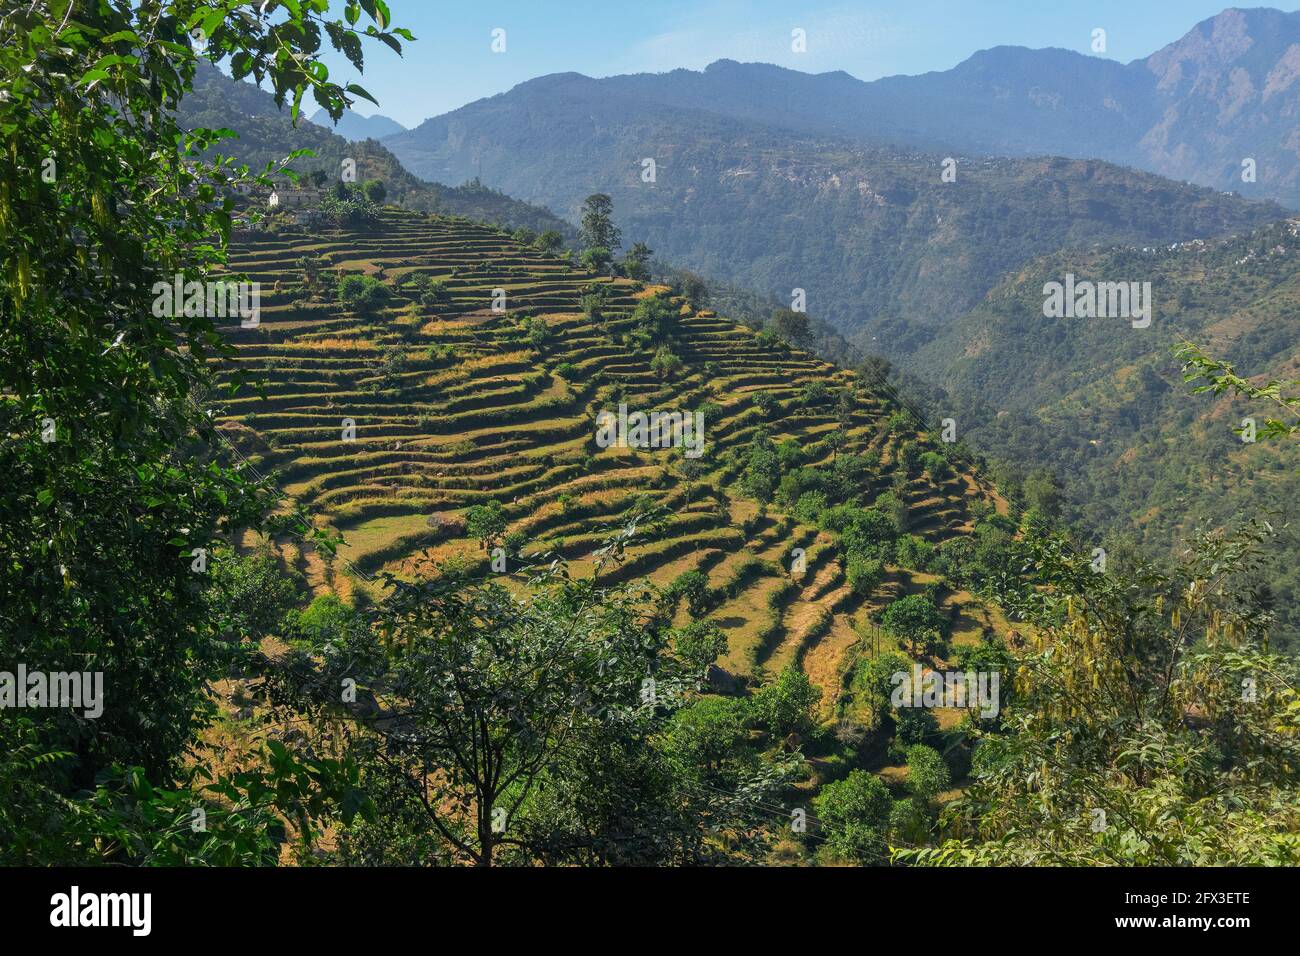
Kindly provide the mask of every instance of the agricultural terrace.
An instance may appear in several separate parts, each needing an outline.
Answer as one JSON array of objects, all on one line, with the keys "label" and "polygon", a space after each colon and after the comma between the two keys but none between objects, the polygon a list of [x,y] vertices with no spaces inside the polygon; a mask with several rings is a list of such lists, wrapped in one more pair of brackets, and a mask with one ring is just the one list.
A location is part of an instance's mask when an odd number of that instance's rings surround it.
[{"label": "agricultural terrace", "polygon": [[[565,260],[516,243],[506,232],[464,220],[387,208],[373,228],[305,232],[291,228],[237,236],[231,268],[262,285],[260,324],[230,331],[238,353],[218,374],[241,370],[263,387],[242,390],[222,408],[221,429],[242,454],[345,541],[338,554],[366,576],[383,570],[414,577],[451,558],[488,564],[494,543],[513,554],[550,550],[566,557],[575,573],[591,569],[593,551],[610,530],[639,510],[656,509],[643,541],[616,572],[680,590],[679,624],[699,615],[718,623],[729,639],[722,667],[740,680],[757,681],[796,664],[823,690],[823,712],[832,717],[854,658],[891,642],[870,623],[889,602],[932,586],[933,576],[888,564],[878,585],[854,589],[836,538],[778,493],[764,506],[747,477],[756,436],[768,434],[783,470],[853,466],[852,501],[868,506],[890,490],[905,531],[936,545],[973,529],[972,507],[999,504],[986,481],[955,466],[939,477],[900,462],[900,448],[941,451],[934,438],[900,425],[900,410],[851,373],[674,298],[670,328],[646,330],[635,314],[639,303],[668,290],[584,272]],[[705,454],[690,460],[678,449],[597,447],[596,415],[622,402],[631,410],[705,412]],[[279,548],[317,590],[375,589],[376,585],[288,539]],[[937,600],[952,622],[954,643],[974,642],[983,630],[1003,631],[1005,622],[969,594],[942,589]],[[499,503],[503,530],[489,542],[472,537],[468,509]],[[349,308],[339,300],[344,284],[354,292]]]}]

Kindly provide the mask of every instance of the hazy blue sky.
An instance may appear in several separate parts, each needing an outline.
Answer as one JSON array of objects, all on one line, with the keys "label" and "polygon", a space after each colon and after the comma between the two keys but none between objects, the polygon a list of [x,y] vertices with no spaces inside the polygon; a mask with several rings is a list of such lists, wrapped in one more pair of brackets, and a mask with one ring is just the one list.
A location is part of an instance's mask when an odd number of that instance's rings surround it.
[{"label": "hazy blue sky", "polygon": [[[1225,0],[865,0],[850,2],[755,0],[509,0],[505,2],[466,2],[462,0],[389,0],[397,24],[411,29],[418,39],[401,58],[377,44],[366,48],[371,59],[360,82],[381,102],[378,111],[364,103],[359,113],[381,112],[408,126],[543,74],[574,71],[593,76],[702,67],[719,58],[771,62],[808,72],[843,70],[863,80],[951,68],[977,50],[1000,44],[1073,49],[1091,55],[1091,33],[1096,26],[1107,30],[1107,57],[1126,62],[1142,57],[1182,36],[1192,25],[1225,9]],[[807,32],[807,53],[791,52],[791,31],[798,26]],[[491,52],[491,35],[494,28],[506,30],[506,52]]]}]

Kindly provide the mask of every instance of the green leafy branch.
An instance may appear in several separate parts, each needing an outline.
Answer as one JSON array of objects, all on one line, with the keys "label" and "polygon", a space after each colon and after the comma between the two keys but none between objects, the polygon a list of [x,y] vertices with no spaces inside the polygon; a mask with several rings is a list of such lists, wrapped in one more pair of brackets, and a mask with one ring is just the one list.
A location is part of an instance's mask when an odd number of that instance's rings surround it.
[{"label": "green leafy branch", "polygon": [[[1268,439],[1281,439],[1300,436],[1300,380],[1271,380],[1259,387],[1237,373],[1233,365],[1206,355],[1199,346],[1185,341],[1175,348],[1175,354],[1183,363],[1183,376],[1185,383],[1203,382],[1192,389],[1194,394],[1209,393],[1217,396],[1227,391],[1256,400],[1271,402],[1284,410],[1288,420],[1269,418],[1257,434]],[[1243,429],[1233,429],[1239,434]]]}]

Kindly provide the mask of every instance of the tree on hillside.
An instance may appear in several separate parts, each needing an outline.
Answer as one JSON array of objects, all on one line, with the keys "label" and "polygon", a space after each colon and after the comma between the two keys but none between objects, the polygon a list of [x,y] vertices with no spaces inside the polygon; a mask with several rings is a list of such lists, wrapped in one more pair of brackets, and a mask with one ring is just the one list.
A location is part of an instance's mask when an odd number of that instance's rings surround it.
[{"label": "tree on hillside", "polygon": [[856,554],[849,556],[846,562],[846,578],[855,596],[862,597],[869,597],[883,581],[885,574],[884,562],[877,558],[870,558]]},{"label": "tree on hillside", "polygon": [[728,646],[726,634],[715,622],[707,620],[695,620],[684,627],[674,630],[672,634],[673,647],[675,655],[686,664],[703,672],[721,656],[726,653]]},{"label": "tree on hillside", "polygon": [[563,237],[557,230],[546,230],[539,234],[533,244],[543,253],[552,253],[559,249],[563,244]]},{"label": "tree on hillside", "polygon": [[603,282],[592,282],[585,289],[580,299],[580,306],[584,314],[593,321],[600,322],[604,317],[604,311],[608,304],[610,296],[608,284]]},{"label": "tree on hillside", "polygon": [[622,263],[623,273],[630,279],[641,281],[648,281],[651,276],[651,269],[650,262],[653,256],[653,252],[645,242],[636,242],[626,254]]},{"label": "tree on hillside", "polygon": [[621,233],[612,221],[613,206],[611,197],[606,194],[599,193],[590,195],[584,200],[580,216],[580,237],[583,244],[587,249],[604,249],[608,255],[618,248],[621,242]]},{"label": "tree on hillside", "polygon": [[889,859],[887,836],[892,806],[888,791],[878,777],[864,770],[854,769],[846,778],[826,784],[814,803],[826,847],[839,858],[865,865],[880,865]]},{"label": "tree on hillside", "polygon": [[876,509],[866,509],[845,505],[827,509],[820,518],[820,527],[837,535],[837,540],[848,554],[870,557],[886,558],[890,556],[896,535],[895,524],[890,516]]},{"label": "tree on hillside", "polygon": [[612,255],[607,247],[596,246],[585,249],[580,255],[580,263],[585,270],[594,273],[602,273],[607,269],[612,259]]},{"label": "tree on hillside", "polygon": [[410,289],[416,299],[422,306],[433,307],[444,304],[450,299],[450,293],[444,280],[435,280],[427,273],[420,272],[411,276],[409,282]]},{"label": "tree on hillside", "polygon": [[902,641],[908,653],[914,656],[927,652],[939,644],[946,633],[948,622],[931,601],[923,595],[916,594],[903,597],[890,603],[881,616],[881,625],[889,633]]},{"label": "tree on hillside", "polygon": [[676,287],[678,291],[687,301],[692,309],[697,311],[708,306],[710,296],[708,283],[704,278],[692,272],[684,270],[677,276]]},{"label": "tree on hillside", "polygon": [[903,706],[896,708],[894,713],[896,741],[901,745],[908,746],[924,743],[939,733],[940,728],[937,719],[931,709],[924,707]]},{"label": "tree on hillside", "polygon": [[[639,585],[598,586],[599,571],[579,580],[559,571],[545,571],[519,591],[445,567],[433,578],[412,584],[389,578],[394,593],[378,611],[375,629],[357,633],[324,661],[325,671],[304,670],[296,697],[311,696],[313,721],[338,731],[361,767],[364,794],[375,806],[397,810],[392,817],[363,818],[340,834],[342,857],[362,863],[577,864],[697,864],[725,860],[731,854],[707,836],[722,829],[735,836],[737,853],[761,838],[754,821],[785,778],[785,771],[736,765],[713,777],[715,790],[697,785],[702,774],[721,768],[729,750],[741,744],[739,729],[730,719],[671,722],[695,688],[699,670],[671,654],[670,633]],[[385,708],[372,719],[338,721],[337,689],[341,677],[385,690]],[[625,529],[603,548],[601,563],[620,553],[635,529]]]},{"label": "tree on hillside", "polygon": [[640,300],[632,314],[635,329],[651,342],[662,343],[675,333],[679,316],[680,308],[667,295],[656,295]]},{"label": "tree on hillside", "polygon": [[747,493],[762,503],[771,502],[781,479],[781,471],[776,449],[766,432],[760,429],[751,442],[748,453],[745,471],[742,480],[742,486]]},{"label": "tree on hillside", "polygon": [[906,750],[906,759],[908,770],[908,788],[916,799],[928,804],[951,785],[950,775],[942,756],[933,748],[917,742]]},{"label": "tree on hillside", "polygon": [[221,622],[220,636],[229,642],[258,641],[277,632],[286,615],[297,602],[302,582],[296,582],[285,574],[278,556],[266,549],[244,556],[224,549],[213,554],[210,566],[212,577],[211,585],[205,592],[214,619]]},{"label": "tree on hillside", "polygon": [[651,372],[660,380],[669,381],[674,380],[684,367],[684,361],[665,346],[660,346],[651,360],[650,367]]},{"label": "tree on hillside", "polygon": [[920,457],[920,464],[932,484],[940,484],[953,476],[953,470],[948,460],[942,454],[932,451],[923,453]]},{"label": "tree on hillside", "polygon": [[388,286],[371,276],[365,275],[347,275],[338,282],[337,291],[339,302],[347,309],[365,317],[373,316],[389,298]]},{"label": "tree on hillside", "polygon": [[787,344],[801,348],[806,348],[811,345],[813,338],[809,316],[805,313],[783,308],[775,311],[768,326]]},{"label": "tree on hillside", "polygon": [[466,531],[469,536],[478,540],[481,548],[491,548],[505,532],[508,522],[501,502],[494,499],[482,504],[474,505],[468,508],[465,515]]},{"label": "tree on hillside", "polygon": [[1059,484],[1047,469],[1036,469],[1027,476],[1022,485],[1021,492],[1025,508],[1036,510],[1049,520],[1054,520],[1060,516],[1062,498]]},{"label": "tree on hillside", "polygon": [[[864,710],[867,716],[866,726],[870,729],[878,728],[890,711],[892,694],[895,687],[894,675],[900,673],[910,673],[914,661],[895,651],[885,651],[860,660],[854,671],[850,685],[856,701]],[[868,632],[863,634],[864,638],[870,636]]]},{"label": "tree on hillside", "polygon": [[756,720],[777,737],[784,737],[792,733],[807,736],[816,726],[815,710],[821,700],[821,690],[811,683],[806,673],[792,664],[780,673],[776,680],[764,686],[753,698],[753,710]]},{"label": "tree on hillside", "polygon": [[681,573],[670,583],[665,596],[671,599],[684,599],[692,617],[699,618],[707,613],[710,596],[707,575],[698,570],[690,570]]},{"label": "tree on hillside", "polygon": [[[546,851],[547,836],[541,820],[529,819],[533,802],[561,753],[585,733],[599,733],[603,721],[642,723],[653,713],[659,693],[669,697],[672,678],[662,678],[653,697],[646,696],[645,676],[658,660],[663,638],[648,635],[629,592],[598,592],[555,584],[530,597],[517,598],[496,583],[473,584],[454,578],[401,586],[383,609],[378,631],[391,650],[376,659],[409,717],[392,730],[392,743],[369,749],[373,785],[380,791],[405,787],[418,795],[426,825],[454,857],[481,866],[493,865],[502,851],[523,859]],[[364,752],[364,739],[355,743]]]},{"label": "tree on hillside", "polygon": [[675,712],[666,729],[666,753],[683,765],[701,768],[704,781],[712,785],[734,786],[734,777],[726,772],[726,765],[749,736],[746,725],[749,707],[747,699],[706,696]]},{"label": "tree on hillside", "polygon": [[[380,207],[377,201],[372,198],[362,184],[337,182],[331,192],[323,194],[318,200],[317,211],[326,223],[338,227],[350,226],[357,227],[376,223],[380,216]],[[377,188],[377,192],[383,192],[383,185],[377,181],[372,181]]]},{"label": "tree on hillside", "polygon": [[910,477],[917,472],[921,462],[922,452],[920,447],[915,441],[905,441],[899,446],[898,461],[903,474]]}]

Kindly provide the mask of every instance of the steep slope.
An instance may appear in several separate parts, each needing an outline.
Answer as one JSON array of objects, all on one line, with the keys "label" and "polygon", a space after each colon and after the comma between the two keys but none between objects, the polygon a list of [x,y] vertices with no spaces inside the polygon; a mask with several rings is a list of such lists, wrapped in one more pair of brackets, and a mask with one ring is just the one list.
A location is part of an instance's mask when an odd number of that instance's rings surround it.
[{"label": "steep slope", "polygon": [[300,121],[295,127],[286,111],[279,110],[271,95],[248,82],[233,80],[205,62],[200,62],[193,92],[183,100],[180,113],[188,127],[230,128],[238,131],[238,138],[223,140],[216,151],[259,170],[297,149],[312,149],[314,156],[298,158],[291,167],[301,174],[323,169],[335,181],[345,158],[356,160],[358,178],[383,180],[390,199],[412,208],[443,212],[540,232],[554,229],[570,240],[575,234],[573,227],[547,210],[513,198],[473,181],[455,188],[413,177],[385,147],[372,140],[353,142],[313,122]]},{"label": "steep slope", "polygon": [[[1300,456],[1287,447],[1245,443],[1233,432],[1248,415],[1262,423],[1269,410],[1232,400],[1190,395],[1171,348],[1188,338],[1258,380],[1300,378],[1300,220],[1290,220],[1226,241],[1157,248],[1126,248],[1062,253],[1037,260],[993,291],[981,305],[953,323],[914,357],[919,369],[953,396],[946,406],[962,425],[961,434],[979,449],[1008,462],[1047,464],[1062,481],[1072,516],[1097,533],[1130,531],[1155,551],[1168,551],[1193,529],[1276,511],[1278,525],[1295,516]],[[1150,328],[1134,328],[1126,319],[1044,317],[1044,283],[1061,282],[1068,272],[1077,280],[1151,281],[1155,308]],[[1269,579],[1288,643],[1300,638],[1300,543],[1291,537],[1283,563]]]},{"label": "steep slope", "polygon": [[[934,578],[891,564],[879,585],[856,594],[834,537],[811,520],[761,508],[743,481],[759,432],[770,436],[788,473],[844,476],[846,503],[867,505],[892,488],[909,529],[933,545],[969,533],[977,513],[991,513],[1000,502],[985,479],[962,468],[932,478],[900,464],[900,448],[943,450],[852,374],[772,343],[707,311],[693,313],[675,301],[657,333],[638,326],[637,307],[657,290],[594,276],[515,244],[503,233],[471,222],[390,209],[372,230],[308,235],[289,227],[237,238],[234,266],[264,286],[260,326],[230,330],[239,352],[222,375],[238,369],[267,381],[264,394],[242,393],[222,409],[222,429],[259,469],[348,540],[340,553],[363,578],[382,569],[413,575],[450,558],[485,564],[488,554],[467,535],[467,508],[497,500],[502,504],[510,550],[554,549],[583,571],[609,528],[639,509],[658,509],[647,538],[617,572],[669,585],[691,570],[705,579],[694,610],[719,624],[728,636],[727,670],[750,680],[797,663],[823,687],[825,713],[832,713],[863,626],[892,597],[921,591]],[[704,454],[695,460],[676,449],[602,447],[596,436],[597,413],[629,408],[704,415]],[[361,316],[302,285],[299,258],[321,256],[323,272],[377,276],[388,291],[380,306]],[[969,594],[931,585],[955,627],[954,643],[974,642],[997,618]],[[357,584],[342,567],[300,550],[295,558],[314,585],[348,591]],[[439,302],[415,297],[418,275],[445,283]],[[608,299],[595,316],[583,311],[582,298],[602,289]],[[491,311],[496,289],[505,290],[505,312]],[[681,360],[677,368],[660,357],[666,350]]]},{"label": "steep slope", "polygon": [[[1231,232],[1280,217],[1281,210],[1090,160],[960,158],[954,182],[942,181],[944,157],[775,130],[768,126],[650,102],[622,86],[569,74],[537,80],[433,120],[386,141],[409,168],[425,177],[451,179],[481,168],[484,181],[573,217],[585,195],[598,191],[612,195],[620,224],[669,260],[788,301],[797,287],[806,291],[808,308],[872,349],[888,342],[890,354],[902,354],[924,341],[929,329],[972,306],[1007,272],[1034,256],[1067,246],[1118,242],[1161,243]],[[653,160],[653,182],[642,175]]]},{"label": "steep slope", "polygon": [[[865,98],[878,116],[915,116],[912,142],[946,143],[953,148],[1010,155],[1040,153],[1100,158],[1251,197],[1268,197],[1300,209],[1300,14],[1268,9],[1230,9],[1193,27],[1186,35],[1149,56],[1125,65],[1068,51],[1002,47],[979,52],[952,70],[915,77],[891,77],[870,85]],[[1253,159],[1255,180],[1243,180],[1243,159]]]},{"label": "steep slope", "polygon": [[[1137,163],[1161,173],[1251,194],[1272,196],[1297,209],[1300,204],[1300,12],[1285,13],[1270,9],[1230,10],[1201,23],[1180,40],[1131,66],[1149,75],[1156,85],[1160,116],[1137,144]],[[1242,163],[1247,157],[1255,162],[1258,185],[1242,182]]]}]

